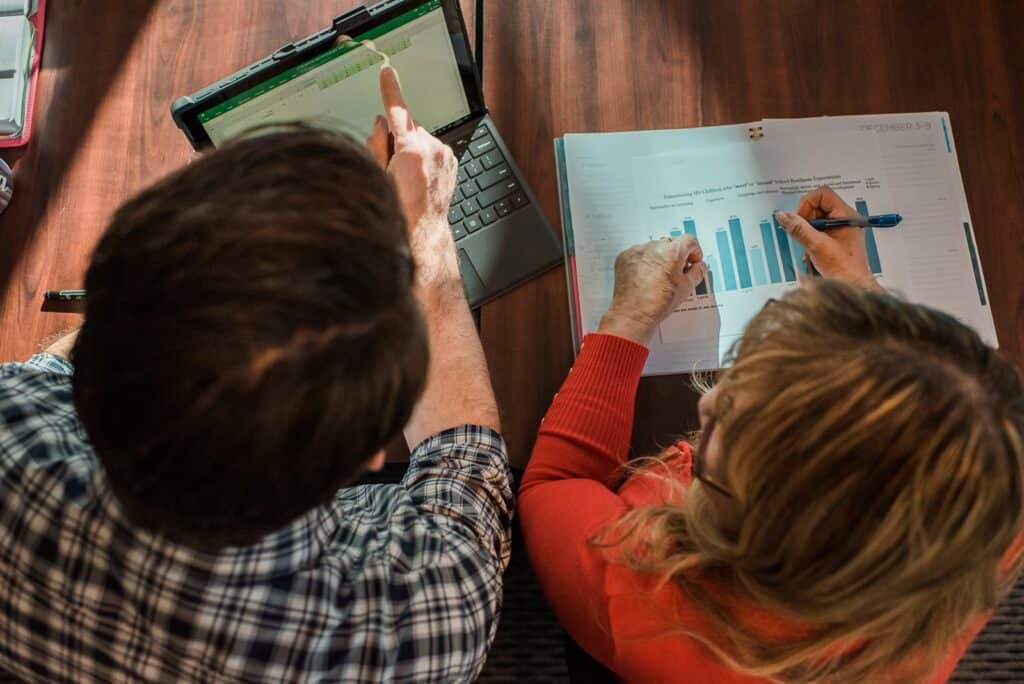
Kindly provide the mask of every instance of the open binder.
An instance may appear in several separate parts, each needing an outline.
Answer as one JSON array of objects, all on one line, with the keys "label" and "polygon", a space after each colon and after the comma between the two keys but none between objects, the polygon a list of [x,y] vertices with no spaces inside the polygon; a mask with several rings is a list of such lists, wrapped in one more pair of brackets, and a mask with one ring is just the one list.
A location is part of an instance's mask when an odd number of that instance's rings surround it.
[{"label": "open binder", "polygon": [[998,343],[947,113],[929,113],[763,120],[745,124],[674,130],[566,135],[554,141],[573,338],[577,350],[584,334],[594,330],[611,299],[614,257],[626,247],[660,237],[692,234],[699,239],[712,276],[659,327],[645,371],[647,375],[721,368],[728,348],[741,336],[746,324],[768,300],[780,296],[810,275],[802,248],[774,223],[774,210],[794,210],[799,197],[821,184],[829,184],[862,214],[901,213],[905,220],[897,229],[865,229],[869,266],[881,284],[904,298],[949,312],[977,330],[988,343]]}]

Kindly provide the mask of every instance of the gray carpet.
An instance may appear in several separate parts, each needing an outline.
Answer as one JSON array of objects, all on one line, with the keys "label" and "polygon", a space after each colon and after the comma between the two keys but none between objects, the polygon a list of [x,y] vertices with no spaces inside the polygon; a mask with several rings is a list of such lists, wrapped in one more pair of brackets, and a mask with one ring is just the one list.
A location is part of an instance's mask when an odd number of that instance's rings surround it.
[{"label": "gray carpet", "polygon": [[540,684],[561,684],[570,682],[564,656],[565,634],[547,603],[536,581],[527,559],[517,523],[513,540],[512,559],[505,575],[504,604],[496,637],[478,681],[481,684],[518,684],[524,682]]},{"label": "gray carpet", "polygon": [[1019,581],[1015,587],[977,638],[971,645],[950,681],[955,682],[1024,682],[1024,581]]},{"label": "gray carpet", "polygon": [[[482,684],[509,684],[523,682],[543,684],[564,684],[570,682],[565,656],[565,636],[536,583],[517,530],[513,547],[513,556],[505,577],[504,608],[495,641],[478,682]],[[955,682],[1012,682],[1024,684],[1024,582],[1020,582],[968,650],[950,681]],[[589,674],[578,681],[597,682],[593,675]]]}]

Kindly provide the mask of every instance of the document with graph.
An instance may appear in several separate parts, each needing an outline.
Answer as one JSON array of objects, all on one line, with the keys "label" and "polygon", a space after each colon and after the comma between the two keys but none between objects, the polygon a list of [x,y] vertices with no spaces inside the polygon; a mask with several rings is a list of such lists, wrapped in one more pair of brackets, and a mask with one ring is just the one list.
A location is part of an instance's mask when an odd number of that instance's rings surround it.
[{"label": "document with graph", "polygon": [[772,219],[775,210],[794,210],[801,196],[823,183],[829,185],[862,214],[902,213],[905,221],[897,228],[865,229],[868,263],[879,282],[903,298],[945,310],[974,327],[991,344],[997,343],[947,114],[919,114],[766,121],[735,126],[621,134],[570,134],[555,141],[574,338],[577,344],[587,332],[595,330],[612,297],[614,257],[628,246],[664,236],[694,235],[700,240],[711,277],[658,328],[644,374],[680,373],[721,367],[726,353],[767,300],[780,296],[810,275],[803,251]]}]

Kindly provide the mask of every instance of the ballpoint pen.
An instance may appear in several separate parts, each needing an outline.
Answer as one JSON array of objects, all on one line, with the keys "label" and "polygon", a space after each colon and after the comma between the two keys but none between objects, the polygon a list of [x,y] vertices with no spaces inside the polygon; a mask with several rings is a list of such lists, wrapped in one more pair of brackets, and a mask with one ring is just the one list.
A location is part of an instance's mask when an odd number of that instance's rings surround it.
[{"label": "ballpoint pen", "polygon": [[893,213],[891,214],[885,214],[869,216],[860,215],[852,217],[842,218],[816,219],[809,221],[810,225],[819,231],[831,228],[849,226],[886,228],[895,227],[902,221],[902,215]]},{"label": "ballpoint pen", "polygon": [[44,301],[68,301],[84,299],[86,295],[86,291],[82,289],[76,290],[60,290],[56,291],[52,290],[44,292]]}]

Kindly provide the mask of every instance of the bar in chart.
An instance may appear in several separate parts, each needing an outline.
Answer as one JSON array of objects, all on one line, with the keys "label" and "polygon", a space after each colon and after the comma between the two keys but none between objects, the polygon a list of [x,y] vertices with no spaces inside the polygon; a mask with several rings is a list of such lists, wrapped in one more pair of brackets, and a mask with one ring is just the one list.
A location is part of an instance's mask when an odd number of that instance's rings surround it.
[{"label": "bar in chart", "polygon": [[[697,235],[695,222],[691,219],[686,219],[683,221],[685,234],[696,237]],[[699,296],[708,294],[707,282],[701,282],[695,289],[695,294]],[[677,228],[669,230],[669,236],[674,238],[683,236],[684,231]]]},{"label": "bar in chart", "polygon": [[[876,275],[882,273],[878,249],[875,236],[873,232],[873,228],[869,226],[864,228],[865,245],[867,253],[869,266],[872,273]],[[870,215],[866,201],[858,198],[855,202],[855,206],[858,213],[864,216]]]},{"label": "bar in chart", "polygon": [[799,273],[806,275],[810,273],[810,264],[805,258],[805,251],[802,245],[797,240],[792,240],[790,243],[790,248],[792,252],[794,263]]},{"label": "bar in chart", "polygon": [[761,250],[757,245],[750,248],[750,263],[752,268],[755,286],[763,286],[767,284],[764,261]]},{"label": "bar in chart", "polygon": [[[762,243],[747,246],[740,217],[729,217],[728,228],[719,228],[714,231],[717,255],[709,255],[705,245],[705,259],[710,271],[720,278],[717,283],[725,292],[797,281],[797,272],[809,274],[809,265],[804,261],[805,252],[801,245],[791,239],[774,218],[759,220],[759,233]],[[667,231],[672,238],[687,235],[697,237],[697,226],[694,218],[686,217],[682,222],[682,228],[674,227]],[[706,282],[696,288],[697,295],[706,295],[709,291]]]},{"label": "bar in chart", "polygon": [[767,261],[769,275],[772,283],[782,283],[782,278],[775,245],[775,240],[771,224],[767,221],[760,222],[760,231]]},{"label": "bar in chart", "polygon": [[740,288],[746,289],[752,286],[748,257],[742,232],[742,226],[738,218],[730,218],[728,222],[729,226],[729,231],[735,256]]},{"label": "bar in chart", "polygon": [[[694,220],[688,218],[683,221],[685,233],[690,236],[697,237],[696,225]],[[698,295],[704,295],[708,294],[707,283],[705,280],[696,287],[695,292]]]},{"label": "bar in chart", "polygon": [[781,262],[786,282],[796,282],[796,275],[793,267],[792,254],[790,249],[788,236],[779,224],[777,220],[773,217],[775,232],[778,243],[779,253],[781,257]]},{"label": "bar in chart", "polygon": [[724,283],[724,290],[729,291],[737,289],[737,283],[731,253],[728,235],[724,229],[720,229],[715,232],[718,252],[722,267],[722,272]]},{"label": "bar in chart", "polygon": [[[708,278],[711,278],[711,285],[713,286],[717,284],[715,280],[717,277],[719,272],[716,258],[712,255],[706,255],[704,260],[707,265],[709,274]],[[707,281],[701,285],[703,286],[707,285]]]}]

